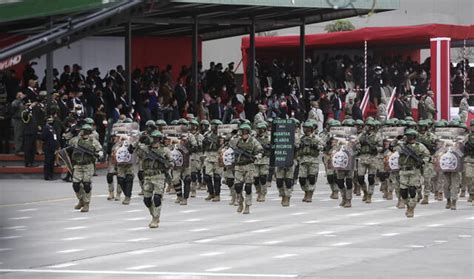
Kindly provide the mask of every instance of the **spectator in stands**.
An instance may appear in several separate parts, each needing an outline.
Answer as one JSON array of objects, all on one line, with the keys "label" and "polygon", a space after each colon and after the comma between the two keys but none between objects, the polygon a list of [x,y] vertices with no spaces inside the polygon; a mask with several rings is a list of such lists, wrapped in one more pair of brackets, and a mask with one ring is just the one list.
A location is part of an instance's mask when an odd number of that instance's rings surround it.
[{"label": "spectator in stands", "polygon": [[360,98],[356,98],[354,101],[354,105],[352,107],[352,119],[357,120],[363,120],[363,116],[362,111],[360,107],[361,103],[361,99]]},{"label": "spectator in stands", "polygon": [[15,100],[14,100],[11,105],[12,114],[13,136],[15,149],[14,147],[14,153],[18,155],[23,154],[23,129],[24,125],[21,119],[21,114],[25,108],[24,101],[25,96],[22,92],[18,92]]},{"label": "spectator in stands", "polygon": [[333,114],[335,120],[340,120],[340,114],[342,110],[343,106],[342,104],[342,100],[340,96],[340,92],[338,89],[334,94],[332,98],[331,105],[332,110]]},{"label": "spectator in stands", "polygon": [[222,120],[224,116],[224,111],[225,107],[220,96],[217,96],[215,100],[213,100],[211,104],[209,106],[209,115],[211,119],[217,119]]},{"label": "spectator in stands", "polygon": [[56,132],[53,127],[54,119],[53,117],[49,117],[45,125],[42,130],[41,138],[44,142],[43,149],[44,147],[44,155],[45,155],[43,171],[45,180],[53,180],[55,155],[55,152],[58,146],[59,146]]}]

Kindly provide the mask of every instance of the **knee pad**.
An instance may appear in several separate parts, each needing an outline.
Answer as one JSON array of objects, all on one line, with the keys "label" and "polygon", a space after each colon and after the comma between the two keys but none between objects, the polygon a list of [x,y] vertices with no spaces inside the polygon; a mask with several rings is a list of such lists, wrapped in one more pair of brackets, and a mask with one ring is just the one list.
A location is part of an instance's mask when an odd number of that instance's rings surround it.
[{"label": "knee pad", "polygon": [[142,181],[144,180],[144,173],[141,169],[140,171],[138,171],[137,175],[139,180]]},{"label": "knee pad", "polygon": [[156,207],[157,207],[161,206],[161,202],[162,196],[158,194],[154,194],[153,198],[153,202],[155,206]]},{"label": "knee pad", "polygon": [[123,177],[117,177],[117,182],[120,186],[124,185],[125,181],[125,178]]},{"label": "knee pad", "polygon": [[345,188],[344,181],[344,179],[336,179],[336,183],[339,189],[341,189],[341,190]]},{"label": "knee pad", "polygon": [[91,183],[89,182],[85,182],[83,183],[84,189],[84,190],[86,193],[90,193],[91,191]]},{"label": "knee pad", "polygon": [[235,190],[237,194],[240,194],[242,192],[243,188],[243,183],[236,183],[235,186]]},{"label": "knee pad", "polygon": [[76,192],[76,193],[80,191],[80,183],[78,182],[73,182],[72,185],[74,192]]},{"label": "knee pad", "polygon": [[335,176],[333,175],[327,175],[327,178],[328,184],[332,185],[333,183],[334,185],[335,180]]},{"label": "knee pad", "polygon": [[380,172],[379,174],[379,178],[381,182],[383,182],[388,178],[388,174],[385,172]]},{"label": "knee pad", "polygon": [[292,188],[293,186],[293,179],[286,178],[285,180],[285,184],[288,189]]},{"label": "knee pad", "polygon": [[152,198],[150,197],[145,197],[144,199],[144,203],[147,208],[151,207],[152,205]]},{"label": "knee pad", "polygon": [[312,185],[316,184],[316,176],[313,175],[309,175],[308,178],[310,184]]},{"label": "knee pad", "polygon": [[113,176],[115,176],[111,173],[107,173],[106,177],[107,181],[108,185],[109,184],[113,183]]},{"label": "knee pad", "polygon": [[403,199],[408,199],[408,189],[400,189],[399,191],[400,195]]},{"label": "knee pad", "polygon": [[306,178],[304,177],[300,177],[299,180],[300,185],[302,186],[306,185]]},{"label": "knee pad", "polygon": [[353,180],[349,178],[347,178],[346,181],[346,188],[348,189],[352,189],[353,185]]},{"label": "knee pad", "polygon": [[408,193],[410,198],[415,198],[417,193],[417,188],[415,187],[409,187],[408,189]]},{"label": "knee pad", "polygon": [[220,185],[222,179],[220,175],[216,174],[214,174],[213,179],[213,180],[215,184],[219,184]]},{"label": "knee pad", "polygon": [[360,185],[363,185],[365,182],[365,177],[363,176],[357,176],[357,179]]},{"label": "knee pad", "polygon": [[185,176],[184,180],[184,184],[186,185],[190,185],[192,181],[192,180],[191,176],[187,175],[188,176]]},{"label": "knee pad", "polygon": [[234,187],[234,178],[227,178],[226,181],[226,183],[230,189],[233,185]]},{"label": "knee pad", "polygon": [[127,174],[125,177],[125,181],[128,185],[128,183],[132,183],[134,178],[134,176],[130,174]]},{"label": "knee pad", "polygon": [[203,181],[207,184],[208,184],[212,183],[212,179],[210,175],[205,174],[204,176],[203,174]]},{"label": "knee pad", "polygon": [[260,183],[261,185],[265,185],[267,181],[266,177],[267,178],[265,175],[263,175],[259,177],[260,179]]},{"label": "knee pad", "polygon": [[259,186],[260,185],[260,181],[259,177],[254,177],[254,184],[255,186]]},{"label": "knee pad", "polygon": [[252,192],[252,184],[250,183],[246,183],[245,186],[245,191],[247,195],[250,195]]},{"label": "knee pad", "polygon": [[369,173],[368,178],[369,185],[371,185],[375,184],[375,175],[371,174],[370,175]]},{"label": "knee pad", "polygon": [[276,179],[276,182],[277,188],[282,188],[284,185],[284,179]]},{"label": "knee pad", "polygon": [[191,175],[191,180],[192,182],[196,182],[198,179],[198,173],[196,172],[192,172]]}]

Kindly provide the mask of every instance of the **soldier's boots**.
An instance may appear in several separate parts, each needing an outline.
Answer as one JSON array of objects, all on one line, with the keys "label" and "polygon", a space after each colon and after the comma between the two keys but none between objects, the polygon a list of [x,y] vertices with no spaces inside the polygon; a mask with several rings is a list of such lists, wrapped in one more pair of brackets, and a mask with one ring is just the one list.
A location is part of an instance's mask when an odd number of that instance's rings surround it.
[{"label": "soldier's boots", "polygon": [[446,209],[450,209],[451,207],[451,200],[449,199],[447,199],[447,202],[445,207]]},{"label": "soldier's boots", "polygon": [[149,224],[149,228],[158,228],[159,226],[159,217],[153,217],[151,222]]},{"label": "soldier's boots", "polygon": [[443,193],[442,192],[438,192],[437,199],[438,201],[442,201],[443,199]]},{"label": "soldier's boots", "polygon": [[119,192],[117,192],[114,200],[116,201],[120,201],[121,197],[121,193]]},{"label": "soldier's boots", "polygon": [[114,192],[112,191],[110,192],[109,193],[109,194],[107,198],[107,200],[111,201],[112,200],[114,199]]},{"label": "soldier's boots", "polygon": [[84,204],[81,210],[79,211],[82,212],[88,212],[89,210],[89,202],[84,202]]},{"label": "soldier's boots", "polygon": [[190,196],[191,198],[195,198],[196,196],[196,189],[195,188],[191,190]]},{"label": "soldier's boots", "polygon": [[339,205],[340,207],[344,207],[346,203],[346,199],[343,195],[342,200]]},{"label": "soldier's boots", "polygon": [[212,202],[220,202],[220,195],[215,195],[212,200]]},{"label": "soldier's boots", "polygon": [[285,207],[289,207],[290,205],[290,197],[288,196],[284,196],[283,199],[282,206]]},{"label": "soldier's boots", "polygon": [[250,212],[250,206],[249,205],[245,205],[243,212],[243,214],[249,214]]},{"label": "soldier's boots", "polygon": [[236,198],[235,193],[232,193],[230,203],[229,201],[229,205],[236,205]]},{"label": "soldier's boots", "polygon": [[456,204],[457,200],[452,200],[451,203],[451,210],[456,210]]},{"label": "soldier's boots", "polygon": [[366,190],[363,190],[363,196],[362,201],[365,202],[366,202],[368,194]]},{"label": "soldier's boots", "polygon": [[[304,191],[304,196],[302,200],[302,202],[306,202],[308,197],[308,191]],[[283,204],[283,200],[282,198],[282,202]]]},{"label": "soldier's boots", "polygon": [[398,202],[396,206],[398,209],[404,209],[405,207],[403,200],[400,198],[399,197]]},{"label": "soldier's boots", "polygon": [[257,193],[257,196],[256,201],[258,202],[262,202],[261,199],[261,193]]},{"label": "soldier's boots", "polygon": [[125,196],[124,200],[122,202],[123,205],[129,205],[130,203],[130,199],[131,201],[130,197]]},{"label": "soldier's boots", "polygon": [[81,209],[84,205],[83,201],[81,199],[80,201],[79,199],[78,204],[77,203],[74,207],[74,209],[78,210]]},{"label": "soldier's boots", "polygon": [[389,200],[393,200],[393,192],[391,191],[387,191],[387,198],[385,199]]},{"label": "soldier's boots", "polygon": [[213,199],[214,197],[215,196],[210,194],[204,199],[207,201],[209,201]]},{"label": "soldier's boots", "polygon": [[473,202],[474,194],[469,194],[469,196],[467,202]]},{"label": "soldier's boots", "polygon": [[368,204],[372,203],[372,194],[367,194],[365,202]]},{"label": "soldier's boots", "polygon": [[182,198],[180,202],[180,205],[187,205],[187,199],[183,198]]},{"label": "soldier's boots", "polygon": [[140,190],[139,194],[138,192],[138,195],[143,196],[144,194],[143,190]]},{"label": "soldier's boots", "polygon": [[414,207],[408,206],[407,205],[406,216],[407,218],[411,218],[414,217]]},{"label": "soldier's boots", "polygon": [[384,190],[382,191],[383,193],[383,199],[387,199],[388,195],[388,191]]},{"label": "soldier's boots", "polygon": [[182,198],[178,196],[177,196],[175,201],[173,202],[176,203],[181,203]]},{"label": "soldier's boots", "polygon": [[[312,201],[313,196],[314,192],[315,191],[308,191],[308,196],[306,200],[306,202],[311,203]],[[337,196],[337,191],[336,194]]]},{"label": "soldier's boots", "polygon": [[466,190],[461,190],[461,192],[459,196],[459,197],[464,198],[466,195]]},{"label": "soldier's boots", "polygon": [[429,204],[429,195],[424,195],[422,200],[420,204],[426,205],[424,204]]},{"label": "soldier's boots", "polygon": [[331,199],[338,199],[338,192],[336,191],[332,191],[331,195],[330,196]]}]

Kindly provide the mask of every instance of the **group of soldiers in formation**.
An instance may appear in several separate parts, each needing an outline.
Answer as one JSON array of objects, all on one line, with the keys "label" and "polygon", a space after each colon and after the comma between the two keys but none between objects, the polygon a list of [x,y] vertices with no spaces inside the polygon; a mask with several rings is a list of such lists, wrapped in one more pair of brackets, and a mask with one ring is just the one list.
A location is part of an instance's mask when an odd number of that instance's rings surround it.
[{"label": "group of soldiers in formation", "polygon": [[[294,162],[290,167],[272,167],[270,163],[273,145],[271,140],[272,119],[264,120],[258,116],[253,124],[246,120],[233,120],[235,129],[228,133],[219,133],[220,120],[203,121],[181,119],[170,124],[180,127],[182,132],[175,137],[168,137],[164,130],[168,125],[162,120],[146,122],[146,129],[140,132],[135,141],[117,135],[112,135],[107,178],[109,193],[108,200],[120,200],[122,191],[125,197],[121,203],[129,205],[131,196],[136,167],[144,203],[152,217],[149,228],[158,228],[164,192],[176,193],[176,203],[186,206],[190,198],[195,198],[198,190],[207,189],[206,201],[219,202],[222,182],[230,189],[231,200],[229,204],[237,207],[237,213],[250,214],[253,186],[257,192],[256,202],[265,202],[268,187],[275,181],[283,207],[289,207],[295,184],[299,184],[304,193],[303,202],[311,203],[318,179],[319,161],[323,163],[331,193],[330,198],[342,200],[339,206],[350,209],[353,195],[362,196],[362,201],[368,204],[372,202],[376,184],[379,183],[385,200],[398,199],[397,208],[406,209],[406,217],[414,217],[414,207],[419,203],[428,204],[430,195],[442,202],[444,193],[447,209],[456,210],[458,196],[465,197],[467,185],[470,203],[474,196],[474,120],[469,130],[465,124],[457,121],[439,121],[421,120],[417,123],[411,118],[401,120],[392,118],[382,122],[369,117],[366,121],[347,119],[341,122],[329,119],[322,132],[318,132],[317,122],[310,120],[303,122],[293,119],[295,125]],[[72,147],[73,187],[79,201],[75,208],[84,212],[88,212],[91,196],[91,180],[96,160],[103,156],[102,148],[94,136],[93,125],[87,120],[78,135],[68,142]],[[450,172],[439,171],[435,164],[435,155],[440,146],[440,140],[433,131],[440,127],[455,127],[465,129],[462,136],[452,141],[463,146],[462,160],[464,171]],[[353,146],[353,167],[348,169],[334,169],[334,152],[343,146]],[[350,127],[357,132],[342,139],[331,134],[333,127]],[[399,153],[397,170],[387,169],[386,157],[395,152]],[[383,134],[383,127],[402,127],[402,134],[391,138]],[[176,158],[172,152],[177,148],[187,156]],[[117,186],[114,190],[114,176],[117,176]]]}]

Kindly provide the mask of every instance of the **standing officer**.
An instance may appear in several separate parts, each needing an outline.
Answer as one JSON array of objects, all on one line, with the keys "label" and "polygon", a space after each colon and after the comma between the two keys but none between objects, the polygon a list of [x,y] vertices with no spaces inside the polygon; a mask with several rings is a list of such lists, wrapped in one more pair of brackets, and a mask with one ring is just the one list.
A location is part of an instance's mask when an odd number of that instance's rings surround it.
[{"label": "standing officer", "polygon": [[264,202],[267,192],[267,176],[269,172],[269,163],[271,152],[270,138],[267,132],[267,126],[266,122],[260,122],[256,124],[257,133],[256,138],[263,148],[263,158],[255,160],[255,164],[254,183],[256,189],[257,195],[256,202]]},{"label": "standing officer", "polygon": [[[249,124],[242,124],[239,128],[241,133],[241,137],[234,146],[230,146],[234,150],[235,160],[235,189],[239,206],[238,207],[237,212],[243,212],[243,214],[248,214],[250,213],[249,209],[252,204],[252,180],[254,176],[254,161],[263,158],[263,149],[260,143],[251,135],[252,130]],[[245,185],[245,210],[244,207],[244,198],[242,192]]]},{"label": "standing officer", "polygon": [[[375,157],[381,149],[382,142],[376,130],[376,122],[370,119],[366,121],[366,131],[362,132],[359,136],[357,140],[357,144],[359,152],[359,160],[357,173],[358,177],[357,177],[359,184],[360,184],[364,194],[362,201],[364,201],[367,203],[371,203],[372,196],[374,191],[375,183],[375,178],[377,166],[374,162],[376,162]],[[369,186],[365,182],[365,174],[368,173],[368,178]]]},{"label": "standing officer", "polygon": [[215,119],[211,121],[211,130],[204,135],[203,146],[205,153],[206,158],[204,164],[204,169],[203,182],[207,185],[208,193],[208,197],[205,198],[206,201],[212,200],[213,201],[220,201],[220,197],[222,168],[218,164],[218,152],[221,147],[218,132],[218,126],[223,123],[219,120]]},{"label": "standing officer", "polygon": [[305,195],[302,201],[310,203],[312,199],[316,185],[319,171],[319,153],[323,145],[321,140],[314,132],[315,128],[313,123],[310,121],[306,121],[303,125],[303,134],[297,146],[297,157],[300,165],[299,176],[299,180],[301,188],[305,193]]},{"label": "standing officer", "polygon": [[72,148],[72,154],[71,158],[73,166],[73,188],[79,201],[75,208],[76,209],[81,209],[81,212],[88,212],[91,196],[91,179],[94,173],[94,166],[97,157],[102,157],[103,153],[102,148],[99,142],[91,137],[90,136],[93,130],[92,126],[85,124],[81,127],[81,133],[69,141],[69,144]]},{"label": "standing officer", "polygon": [[417,203],[417,188],[421,185],[423,165],[429,160],[429,151],[425,146],[417,141],[418,133],[413,129],[408,129],[405,131],[406,143],[400,143],[397,148],[400,155],[399,159],[400,173],[400,195],[407,208],[406,215],[409,218],[414,217],[414,210]]},{"label": "standing officer", "polygon": [[153,220],[149,224],[149,228],[158,228],[159,224],[164,190],[165,185],[164,184],[166,177],[166,173],[170,171],[173,166],[171,152],[166,146],[162,144],[163,138],[163,134],[159,131],[156,130],[151,133],[152,142],[149,144],[139,143],[137,153],[142,153],[143,161],[144,187],[144,205],[148,208]]},{"label": "standing officer", "polygon": [[43,128],[41,137],[44,142],[43,148],[45,156],[44,163],[44,180],[53,180],[54,166],[55,156],[55,152],[59,144],[57,136],[54,129],[52,125],[54,121],[54,117],[48,117],[46,124]]}]

